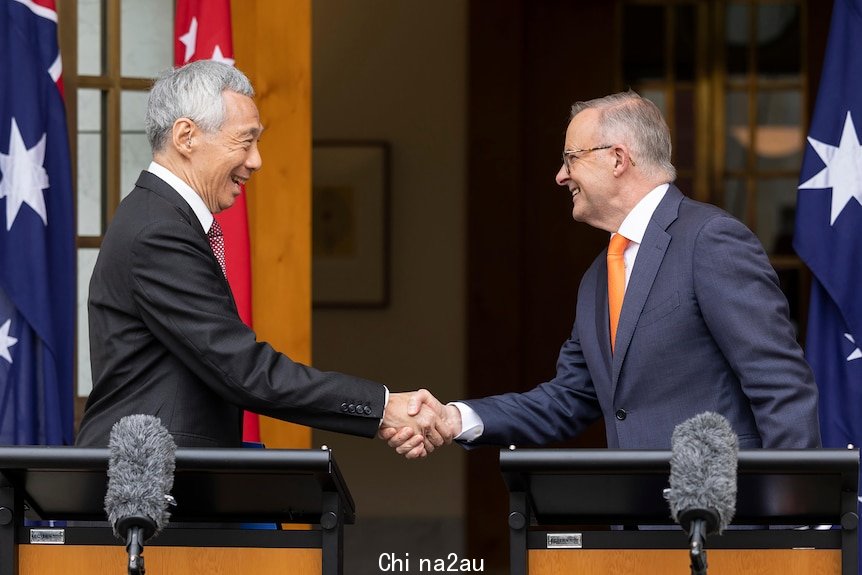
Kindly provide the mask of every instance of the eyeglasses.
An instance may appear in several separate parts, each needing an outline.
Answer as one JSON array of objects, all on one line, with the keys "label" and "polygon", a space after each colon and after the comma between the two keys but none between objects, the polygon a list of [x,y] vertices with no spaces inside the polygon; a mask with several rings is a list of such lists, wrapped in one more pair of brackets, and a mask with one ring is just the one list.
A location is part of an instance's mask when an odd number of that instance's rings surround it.
[{"label": "eyeglasses", "polygon": [[604,145],[586,149],[565,150],[562,154],[562,161],[569,176],[575,160],[579,159],[578,154],[585,154],[589,152],[611,148],[614,145]]}]

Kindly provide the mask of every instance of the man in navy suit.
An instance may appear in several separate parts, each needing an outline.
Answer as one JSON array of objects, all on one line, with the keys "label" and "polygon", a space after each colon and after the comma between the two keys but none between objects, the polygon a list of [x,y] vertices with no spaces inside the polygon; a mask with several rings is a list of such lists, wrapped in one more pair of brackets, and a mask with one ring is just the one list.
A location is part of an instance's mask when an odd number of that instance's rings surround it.
[{"label": "man in navy suit", "polygon": [[[690,200],[675,187],[669,130],[657,106],[632,91],[574,104],[566,134],[563,161],[555,181],[572,193],[572,218],[629,240],[624,252],[625,289],[614,343],[610,326],[607,251],[601,252],[580,281],[573,332],[560,351],[555,378],[531,390],[441,406],[425,391],[413,395],[412,410],[429,404],[445,419],[440,431],[466,445],[542,444],[572,438],[594,420],[604,417],[609,448],[670,449],[673,427],[700,412],[711,411],[725,416],[739,437],[740,448],[800,448],[820,446],[816,387],[788,317],[788,306],[766,254],[754,234],[736,219],[714,206]],[[407,454],[421,440],[406,430],[383,429],[380,435],[400,452]]]}]

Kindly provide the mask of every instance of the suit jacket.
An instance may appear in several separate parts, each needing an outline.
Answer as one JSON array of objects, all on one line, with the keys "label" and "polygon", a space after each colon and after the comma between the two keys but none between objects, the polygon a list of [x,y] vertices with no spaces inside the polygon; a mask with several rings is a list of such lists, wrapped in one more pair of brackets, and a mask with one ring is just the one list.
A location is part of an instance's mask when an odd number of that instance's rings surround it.
[{"label": "suit jacket", "polygon": [[670,449],[672,431],[678,423],[707,410],[726,416],[739,438],[741,447],[799,448],[820,446],[816,386],[788,318],[787,302],[779,288],[778,279],[757,238],[744,225],[717,207],[688,199],[672,184],[650,220],[631,273],[619,320],[615,354],[610,354],[606,251],[595,260],[582,279],[578,293],[576,317],[570,338],[562,345],[555,378],[525,393],[512,393],[467,402],[484,421],[484,433],[475,443],[502,444],[539,444],[571,438],[591,422],[604,416],[608,447]]},{"label": "suit jacket", "polygon": [[379,384],[341,374],[320,371],[294,362],[262,341],[240,320],[228,285],[197,217],[178,193],[161,179],[146,171],[142,172],[133,191],[120,205],[106,233],[90,283],[89,330],[94,388],[88,400],[77,441],[80,446],[106,446],[112,425],[124,415],[140,413],[158,416],[180,446],[237,446],[241,444],[242,409],[324,429],[366,436],[375,435],[384,409],[385,388]]}]

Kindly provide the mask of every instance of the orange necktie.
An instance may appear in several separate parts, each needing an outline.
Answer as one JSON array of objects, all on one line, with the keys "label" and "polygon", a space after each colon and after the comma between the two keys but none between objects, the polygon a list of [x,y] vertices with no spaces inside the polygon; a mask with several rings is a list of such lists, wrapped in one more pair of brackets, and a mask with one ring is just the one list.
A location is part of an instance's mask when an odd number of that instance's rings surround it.
[{"label": "orange necktie", "polygon": [[613,353],[619,319],[625,291],[625,266],[623,254],[630,240],[617,233],[611,238],[607,253],[608,287],[610,329],[610,342]]}]

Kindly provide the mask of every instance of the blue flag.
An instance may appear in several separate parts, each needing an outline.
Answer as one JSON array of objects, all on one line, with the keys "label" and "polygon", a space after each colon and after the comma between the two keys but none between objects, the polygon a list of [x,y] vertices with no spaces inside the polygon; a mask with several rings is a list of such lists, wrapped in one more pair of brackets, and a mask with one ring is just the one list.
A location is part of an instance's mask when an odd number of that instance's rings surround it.
[{"label": "blue flag", "polygon": [[73,366],[75,294],[75,264],[71,175],[66,122],[60,83],[61,63],[57,38],[57,15],[53,0],[0,0],[0,444],[71,444],[73,440]]},{"label": "blue flag", "polygon": [[824,446],[845,448],[849,443],[862,447],[862,364],[862,185],[862,69],[862,0],[835,0],[824,66],[800,177],[794,245],[797,252],[814,274],[806,346],[806,355],[814,371],[820,391],[820,415]]}]

